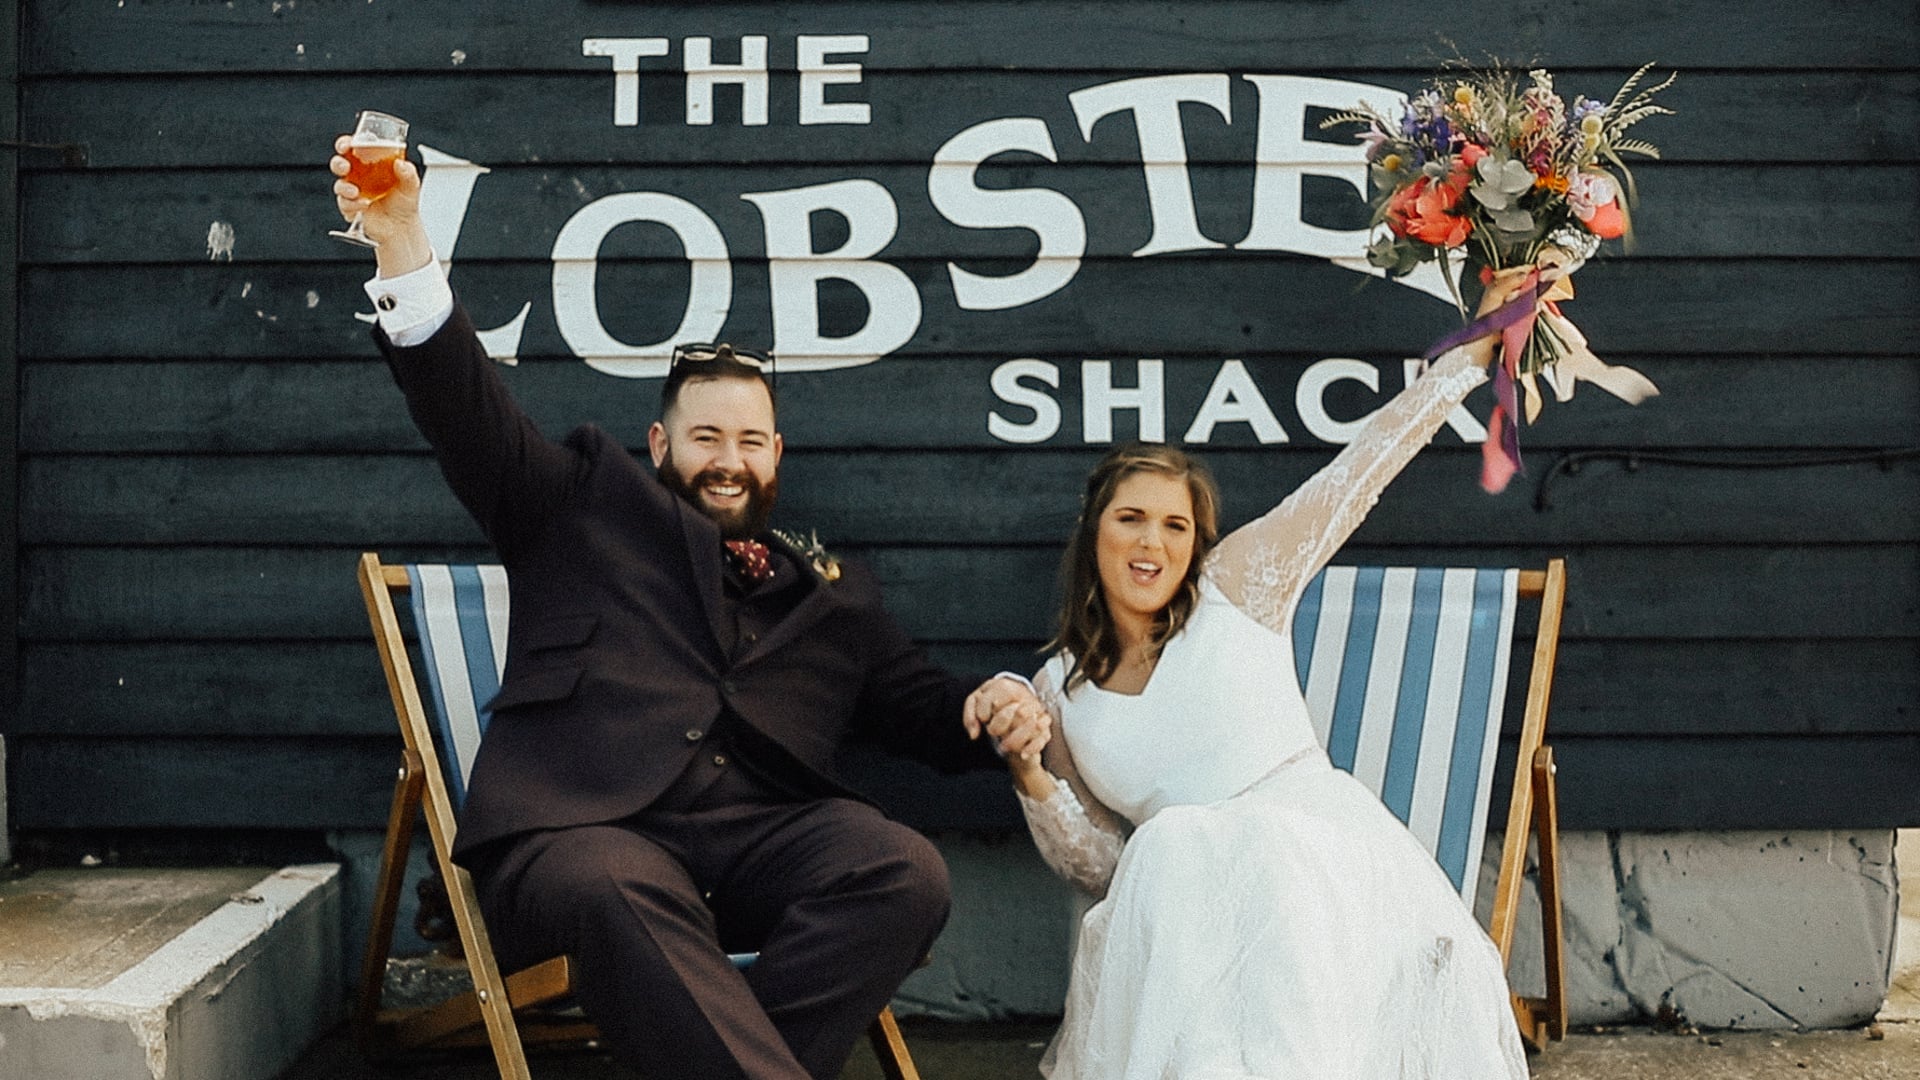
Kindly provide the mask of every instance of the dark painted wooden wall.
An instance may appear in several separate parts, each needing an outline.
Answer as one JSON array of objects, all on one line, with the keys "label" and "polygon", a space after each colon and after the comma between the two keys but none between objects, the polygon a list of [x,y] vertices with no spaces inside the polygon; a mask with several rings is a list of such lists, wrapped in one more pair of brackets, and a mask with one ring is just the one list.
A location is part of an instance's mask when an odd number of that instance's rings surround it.
[{"label": "dark painted wooden wall", "polygon": [[[862,178],[885,187],[900,220],[881,257],[912,280],[923,310],[911,340],[877,364],[781,379],[789,453],[780,518],[878,566],[901,618],[954,664],[1025,667],[1048,622],[1052,570],[1084,470],[1101,449],[1082,440],[1082,361],[1111,361],[1115,384],[1133,385],[1141,358],[1164,360],[1167,434],[1182,435],[1224,360],[1243,360],[1291,441],[1258,447],[1247,424],[1222,424],[1207,445],[1236,523],[1263,509],[1330,456],[1293,405],[1300,374],[1326,357],[1358,357],[1385,371],[1382,390],[1454,317],[1441,301],[1297,254],[1233,248],[1250,226],[1259,99],[1247,75],[1307,75],[1411,89],[1451,48],[1554,67],[1564,92],[1605,97],[1645,59],[1682,71],[1665,101],[1680,112],[1641,128],[1667,155],[1640,167],[1639,246],[1583,270],[1571,313],[1605,358],[1644,370],[1665,394],[1635,410],[1589,390],[1524,434],[1531,474],[1498,499],[1474,488],[1477,450],[1445,431],[1382,502],[1341,561],[1570,562],[1570,602],[1553,726],[1569,827],[1854,827],[1920,823],[1920,443],[1919,270],[1920,17],[1909,3],[1507,3],[1454,12],[1416,3],[872,3],[676,5],[550,2],[28,0],[20,48],[20,117],[27,140],[85,145],[84,168],[41,150],[19,157],[18,697],[5,723],[16,828],[376,827],[385,812],[397,741],[351,573],[357,552],[483,559],[477,533],[445,492],[354,312],[368,258],[328,239],[327,144],[361,106],[407,115],[416,141],[483,166],[454,253],[454,284],[486,327],[531,306],[511,385],[551,433],[591,417],[639,444],[658,383],[602,375],[573,356],[556,325],[551,252],[562,228],[593,201],[623,190],[674,193],[715,221],[734,260],[727,337],[765,341],[772,309],[760,214],[742,195]],[[1032,232],[959,227],[937,212],[926,186],[935,150],[964,128],[1006,116],[1039,118],[1059,158],[1006,154],[981,170],[979,185],[1062,191],[1085,215],[1087,255],[1071,284],[1040,301],[1003,311],[960,310],[945,265],[1007,275],[1034,257]],[[1115,115],[1083,137],[1068,95],[1133,77],[1227,74],[1233,120],[1197,105],[1182,112],[1199,230],[1227,247],[1135,257],[1152,224],[1133,122]],[[627,225],[600,251],[599,310],[610,334],[650,342],[675,327],[690,275],[669,233]],[[685,124],[684,40],[708,35],[729,62],[743,33],[769,36],[769,123],[741,126],[742,94],[722,88],[710,127]],[[825,98],[870,105],[868,125],[799,125],[796,36],[867,34],[861,80]],[[1031,446],[991,436],[987,418],[1032,419],[991,389],[994,369],[1021,357],[1055,366],[1060,429]],[[668,39],[669,55],[644,63],[637,125],[615,125],[612,64],[581,49],[598,37]],[[908,814],[926,823],[1012,820],[998,780],[931,795]],[[1335,182],[1307,181],[1306,218],[1335,229],[1364,223],[1359,199]],[[822,290],[826,330],[846,334],[869,314],[855,290]],[[1380,399],[1349,382],[1328,393],[1327,412],[1351,420]],[[815,250],[839,246],[845,224],[816,214]]]}]

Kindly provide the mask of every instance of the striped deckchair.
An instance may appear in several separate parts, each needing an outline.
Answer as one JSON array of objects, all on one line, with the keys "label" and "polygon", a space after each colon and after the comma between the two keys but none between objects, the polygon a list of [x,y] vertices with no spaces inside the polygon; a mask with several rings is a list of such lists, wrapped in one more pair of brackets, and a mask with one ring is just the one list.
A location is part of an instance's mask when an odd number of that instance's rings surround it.
[{"label": "striped deckchair", "polygon": [[[359,559],[359,579],[403,739],[402,760],[390,813],[355,1013],[356,1031],[368,1053],[379,1055],[404,1050],[490,1045],[502,1080],[531,1080],[524,1047],[527,1042],[586,1041],[599,1035],[576,1011],[552,1008],[571,998],[573,974],[569,957],[560,956],[504,977],[498,967],[467,871],[450,861],[457,810],[464,800],[473,759],[491,716],[486,707],[498,690],[505,659],[509,605],[505,568],[486,565],[386,565],[370,552]],[[414,826],[422,811],[475,990],[433,1007],[383,1009],[385,975]],[[888,1080],[920,1080],[889,1007],[869,1027],[869,1040]],[[406,593],[421,662],[419,678],[409,657],[395,596]],[[735,965],[751,965],[755,954],[735,954]]]},{"label": "striped deckchair", "polygon": [[1540,611],[1489,930],[1505,960],[1511,951],[1529,836],[1537,839],[1546,977],[1545,998],[1512,998],[1522,1033],[1537,1046],[1564,1036],[1566,1026],[1555,781],[1552,752],[1543,739],[1564,596],[1565,562],[1555,559],[1544,570],[1330,566],[1314,579],[1302,597],[1292,624],[1297,673],[1317,732],[1332,761],[1371,788],[1431,852],[1471,907],[1475,899],[1509,675],[1509,654],[1520,599],[1539,599]]}]

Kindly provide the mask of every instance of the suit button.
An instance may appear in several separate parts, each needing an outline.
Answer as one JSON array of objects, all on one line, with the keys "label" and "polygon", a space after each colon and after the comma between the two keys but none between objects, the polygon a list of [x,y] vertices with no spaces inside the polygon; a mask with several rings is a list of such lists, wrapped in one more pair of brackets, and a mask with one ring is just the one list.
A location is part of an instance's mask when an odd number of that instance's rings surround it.
[{"label": "suit button", "polygon": [[723,754],[715,754],[712,759],[714,766],[726,766],[728,758]]},{"label": "suit button", "polygon": [[734,680],[730,679],[726,679],[721,682],[720,687],[723,692],[729,695],[734,694],[738,692],[738,683]]},{"label": "suit button", "polygon": [[696,742],[703,738],[704,733],[701,729],[695,728],[691,728],[686,731],[685,736],[689,742]]},{"label": "suit button", "polygon": [[757,633],[749,631],[744,636],[746,643],[751,644],[757,642],[758,638]]}]

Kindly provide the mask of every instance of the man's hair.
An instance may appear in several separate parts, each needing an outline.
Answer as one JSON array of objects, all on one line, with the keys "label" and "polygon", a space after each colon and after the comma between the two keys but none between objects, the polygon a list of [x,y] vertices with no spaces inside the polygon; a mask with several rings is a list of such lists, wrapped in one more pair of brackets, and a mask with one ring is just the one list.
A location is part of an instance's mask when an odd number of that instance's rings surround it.
[{"label": "man's hair", "polygon": [[762,368],[739,360],[730,353],[695,362],[679,362],[672,367],[661,386],[660,418],[664,421],[675,406],[682,387],[688,383],[726,379],[751,380],[758,382],[766,388],[776,417],[778,412],[777,394]]}]

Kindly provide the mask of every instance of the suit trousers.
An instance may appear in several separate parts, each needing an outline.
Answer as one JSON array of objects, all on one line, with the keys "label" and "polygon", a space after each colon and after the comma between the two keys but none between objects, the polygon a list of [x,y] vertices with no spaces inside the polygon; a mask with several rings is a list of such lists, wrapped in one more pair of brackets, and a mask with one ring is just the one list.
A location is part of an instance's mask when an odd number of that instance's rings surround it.
[{"label": "suit trousers", "polygon": [[[929,949],[949,915],[950,891],[945,864],[929,840],[862,802],[839,797],[800,798],[744,769],[727,754],[708,754],[696,760],[664,797],[636,816],[616,822],[519,835],[476,861],[476,891],[500,960],[508,971],[564,953],[574,959],[579,1002],[617,1057],[650,1078],[832,1079],[840,1074],[858,1038]],[[759,950],[760,959],[744,971],[734,968],[725,953]]]}]

